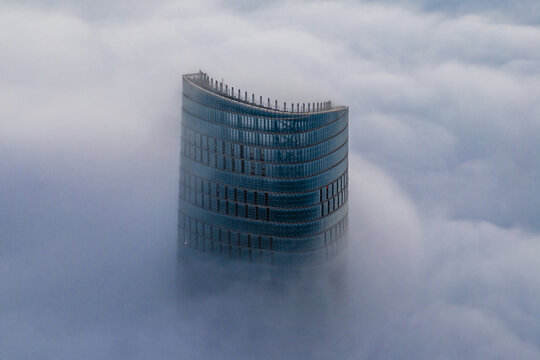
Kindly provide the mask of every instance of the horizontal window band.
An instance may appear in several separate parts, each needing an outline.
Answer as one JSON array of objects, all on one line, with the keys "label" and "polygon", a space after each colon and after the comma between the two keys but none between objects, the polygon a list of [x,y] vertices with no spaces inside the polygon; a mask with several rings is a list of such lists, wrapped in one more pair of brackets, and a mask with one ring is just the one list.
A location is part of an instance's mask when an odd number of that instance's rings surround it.
[{"label": "horizontal window band", "polygon": [[[269,178],[277,178],[273,173],[285,172],[286,173],[304,173],[305,178],[320,171],[322,171],[335,162],[331,160],[343,153],[348,154],[348,138],[340,147],[330,153],[316,159],[310,161],[294,163],[286,163],[257,161],[244,158],[231,157],[215,152],[209,152],[200,148],[193,148],[194,157],[188,156],[188,153],[192,152],[191,149],[181,152],[181,156],[188,158],[204,166],[215,168],[225,171],[229,171],[249,176],[261,176]],[[257,164],[262,167],[264,165],[265,171],[265,175],[252,174],[247,171],[241,172],[241,166],[243,160],[246,169],[247,165]],[[229,169],[223,169],[222,165],[217,165],[223,163],[223,158],[228,162],[236,161],[240,167],[240,171]],[[202,160],[207,159],[206,153],[211,154],[216,160],[216,167]],[[306,172],[312,164],[312,174]],[[197,155],[202,155],[201,161],[197,160]],[[323,169],[319,170],[322,165]]]},{"label": "horizontal window band", "polygon": [[[342,189],[337,191],[336,194],[326,198],[326,196],[323,201],[317,201],[319,202],[308,204],[310,205],[287,207],[289,206],[277,206],[267,205],[260,203],[247,202],[235,201],[233,199],[222,197],[217,197],[210,193],[202,191],[197,190],[186,183],[180,182],[180,184],[196,194],[201,194],[201,195],[210,197],[212,199],[223,201],[227,201],[232,204],[247,205],[253,206],[257,206],[263,209],[267,208],[281,210],[287,209],[289,210],[302,209],[315,208],[320,207],[320,205],[332,200],[348,189],[347,183]],[[229,188],[229,191],[234,191],[236,189],[239,193],[244,190],[239,190],[235,187],[231,187],[227,185],[220,185]],[[259,194],[261,198],[269,192],[254,191]],[[316,193],[314,192],[315,197],[319,199],[320,197],[320,189]],[[254,192],[253,190],[249,190],[250,192]]]},{"label": "horizontal window band", "polygon": [[[266,210],[271,208],[259,205],[243,204],[227,200],[220,200],[220,209],[226,208],[226,203],[229,203],[229,213],[211,208],[205,207],[192,202],[184,197],[179,197],[180,204],[185,203],[203,210],[211,214],[226,216],[235,219],[239,219],[252,220],[266,223],[283,224],[302,224],[317,221],[326,217],[332,214],[348,204],[346,197],[343,202],[331,211],[329,210],[325,215],[321,215],[320,205],[312,207],[298,209],[274,208],[268,219],[266,217]],[[255,208],[258,208],[259,219],[254,216]],[[246,205],[249,209],[248,216],[242,215],[245,211]],[[238,215],[234,214],[236,209],[234,205],[238,204]],[[284,220],[276,219],[277,217]]]},{"label": "horizontal window band", "polygon": [[242,217],[229,216],[219,213],[212,212],[198,207],[187,202],[183,201],[179,211],[183,213],[189,213],[191,217],[199,219],[206,219],[220,225],[224,228],[247,233],[254,233],[267,236],[284,237],[288,237],[309,236],[317,233],[338,223],[348,212],[348,206],[343,206],[331,213],[317,219],[304,222],[274,222],[244,218]]},{"label": "horizontal window band", "polygon": [[[259,247],[252,247],[235,244],[231,244],[237,239],[231,241],[230,245],[227,239],[220,240],[207,237],[203,234],[197,234],[193,232],[188,232],[191,234],[199,237],[206,240],[212,241],[217,244],[227,247],[231,246],[234,248],[240,248],[244,250],[261,251],[277,254],[302,254],[320,251],[324,251],[327,247],[331,246],[335,243],[343,240],[346,236],[346,230],[344,230],[343,234],[342,234],[331,241],[328,241],[326,245],[321,246],[313,248],[306,247],[305,249],[291,249],[291,251],[283,250],[271,250],[267,248]],[[252,242],[257,244],[257,236],[252,236]],[[278,241],[278,238],[273,238],[274,241]],[[221,230],[228,231],[223,229]]]},{"label": "horizontal window band", "polygon": [[[323,152],[327,154],[345,142],[335,142],[335,140],[340,139],[348,140],[348,126],[345,127],[337,133],[322,141],[306,146],[294,148],[279,148],[271,147],[245,142],[239,142],[231,139],[205,134],[183,123],[182,125],[181,140],[187,143],[193,144],[193,141],[190,142],[186,137],[191,136],[200,136],[201,138],[206,137],[206,148],[214,147],[215,142],[231,144],[237,147],[244,147],[246,150],[251,149],[257,149],[265,154],[265,158],[271,159],[273,153],[274,154],[279,155],[280,153],[284,153],[288,156],[298,158],[309,157],[308,153],[318,153]],[[204,149],[204,147],[196,145],[197,140],[195,140],[195,147]],[[228,149],[226,149],[226,153],[229,157],[230,144]],[[280,160],[275,160],[273,161],[265,161],[268,162],[280,162]],[[235,157],[239,159],[247,159],[246,157],[242,158]],[[260,160],[253,159],[256,161],[262,161]]]},{"label": "horizontal window band", "polygon": [[[267,168],[267,175],[265,176],[253,174],[244,173],[220,168],[207,165],[191,158],[186,156],[185,154],[181,154],[181,158],[192,162],[198,165],[203,166],[216,171],[229,173],[241,175],[247,178],[247,177],[260,178],[274,180],[292,180],[305,179],[313,177],[319,175],[328,171],[333,168],[347,159],[348,155],[348,150],[345,155],[338,161],[332,163],[329,166],[319,170],[315,170],[316,172],[301,176],[282,177],[272,176],[268,174],[272,171]],[[285,170],[282,172],[292,172],[293,169],[287,171]]]},{"label": "horizontal window band", "polygon": [[[204,119],[190,112],[184,108],[182,108],[182,124],[186,124],[186,122],[190,122],[189,118],[190,117],[206,123],[210,124],[210,126],[214,131],[224,129],[228,131],[238,131],[239,133],[246,134],[242,136],[248,137],[248,135],[265,135],[273,137],[277,139],[283,138],[282,142],[295,142],[299,140],[294,140],[301,136],[318,135],[321,139],[307,145],[291,147],[283,147],[271,146],[264,144],[242,142],[236,141],[242,145],[247,145],[256,146],[273,149],[299,149],[313,146],[330,139],[338,134],[342,131],[348,128],[348,118],[340,118],[324,127],[311,131],[299,133],[293,133],[289,134],[285,133],[269,133],[234,127],[210,121],[211,120]],[[338,127],[338,131],[329,136],[320,137],[325,134],[324,129],[332,129],[333,126],[337,126],[342,124],[342,128]],[[233,141],[232,139],[207,133],[203,135],[215,137],[222,140]],[[339,123],[342,119],[344,120],[343,124]],[[277,143],[280,141],[273,141],[273,143]],[[189,117],[184,117],[186,113]],[[189,128],[193,128],[191,125]]]},{"label": "horizontal window band", "polygon": [[[246,157],[231,156],[227,154],[223,154],[222,152],[206,150],[202,147],[198,146],[195,143],[191,142],[181,136],[181,141],[185,141],[186,144],[193,145],[195,149],[214,154],[221,156],[226,155],[228,159],[241,160],[265,164],[274,165],[294,165],[305,164],[313,162],[324,158],[338,151],[343,147],[348,144],[348,135],[344,142],[340,144],[334,149],[318,157],[309,160],[303,161],[294,162],[276,161],[278,160],[271,161],[259,160],[255,159],[250,159]],[[234,143],[239,145],[250,146],[240,143]],[[233,143],[235,142],[229,141],[223,141],[229,143]],[[284,150],[280,149],[279,152]]]},{"label": "horizontal window band", "polygon": [[257,191],[283,193],[296,193],[313,191],[338,178],[340,174],[348,169],[348,159],[346,158],[333,167],[319,174],[305,178],[289,178],[279,179],[263,177],[249,176],[234,172],[224,172],[212,167],[204,166],[185,157],[181,157],[181,167],[191,173],[214,182],[221,182],[234,187],[241,187],[249,189],[256,189]]},{"label": "horizontal window band", "polygon": [[[237,217],[253,219],[254,217],[250,215],[254,213],[256,207],[261,220],[281,222],[289,222],[288,220],[300,217],[305,221],[318,219],[321,212],[321,206],[326,205],[327,211],[326,215],[335,211],[347,203],[348,195],[348,188],[346,187],[332,196],[319,203],[304,206],[284,207],[286,206],[279,207],[238,201],[228,198],[216,197],[210,194],[197,191],[185,186],[185,191],[181,191],[179,195],[179,199],[198,207],[216,213]],[[227,206],[230,206],[230,211],[227,213]],[[312,214],[310,219],[304,218]],[[287,220],[277,220],[277,218],[283,218]],[[330,203],[333,203],[332,208],[330,211]],[[245,216],[247,210],[249,216]],[[192,200],[192,195],[196,200]],[[218,210],[218,200],[220,205]]]},{"label": "horizontal window band", "polygon": [[[299,236],[293,236],[295,237],[285,235],[257,233],[245,231],[241,229],[233,229],[221,226],[214,222],[208,222],[207,219],[196,217],[191,213],[187,213],[180,210],[178,215],[189,219],[194,220],[204,226],[211,228],[219,229],[226,233],[230,232],[239,234],[244,237],[251,236],[252,239],[258,239],[258,237],[270,239],[271,238],[279,248],[290,246],[294,247],[298,245],[302,248],[308,247],[305,245],[322,241],[323,243],[325,234],[329,235],[330,232],[335,231],[337,227],[342,226],[347,230],[348,224],[348,212],[345,212],[344,216],[338,219],[335,223],[331,224],[326,228],[316,233]],[[182,224],[178,224],[180,229],[185,230]]]},{"label": "horizontal window band", "polygon": [[278,237],[241,232],[205,223],[188,215],[179,214],[178,240],[182,241],[182,235],[190,234],[202,237],[219,242],[221,236],[223,242],[228,245],[230,244],[243,245],[246,247],[274,252],[289,253],[298,253],[323,248],[327,245],[335,242],[347,234],[348,226],[348,216],[346,216],[337,223],[325,231],[310,237],[298,238],[288,238]]},{"label": "horizontal window band", "polygon": [[[301,208],[272,208],[265,206],[242,203],[226,200],[220,200],[220,211],[217,210],[217,206],[212,205],[208,207],[196,203],[191,201],[185,197],[180,196],[181,203],[186,203],[213,214],[218,214],[229,217],[273,223],[286,224],[296,224],[312,222],[328,216],[343,207],[348,205],[347,194],[345,190],[343,197],[343,201],[332,210],[328,209],[326,213],[322,216],[321,205],[335,201],[331,199],[317,206]],[[227,213],[227,202],[229,207]],[[255,213],[259,214],[257,219]],[[245,213],[247,207],[248,214]],[[267,217],[267,208],[269,212]]]},{"label": "horizontal window band", "polygon": [[256,188],[248,188],[237,186],[233,186],[230,184],[208,179],[209,178],[202,177],[180,166],[180,171],[183,171],[191,175],[206,181],[212,182],[219,185],[224,187],[226,186],[237,189],[243,191],[255,191],[259,192],[272,194],[276,195],[279,194],[285,197],[292,195],[296,195],[303,194],[312,193],[318,196],[320,190],[331,185],[344,175],[347,175],[345,178],[348,186],[348,173],[348,169],[339,174],[336,178],[325,184],[315,189],[297,192],[278,192],[270,190],[268,191],[260,190]]}]

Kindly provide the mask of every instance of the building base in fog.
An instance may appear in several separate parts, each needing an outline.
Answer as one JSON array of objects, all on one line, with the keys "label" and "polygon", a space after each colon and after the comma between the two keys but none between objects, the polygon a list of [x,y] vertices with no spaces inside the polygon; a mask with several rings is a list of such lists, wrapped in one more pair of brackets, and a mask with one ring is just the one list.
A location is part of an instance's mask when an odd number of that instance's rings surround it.
[{"label": "building base in fog", "polygon": [[251,263],[223,258],[184,247],[179,249],[177,262],[178,280],[183,288],[202,291],[209,290],[219,291],[241,283],[255,283],[282,286],[295,286],[329,282],[338,284],[344,275],[347,267],[346,262],[346,253],[342,252],[330,260],[307,266],[295,267],[272,266],[258,263]]}]

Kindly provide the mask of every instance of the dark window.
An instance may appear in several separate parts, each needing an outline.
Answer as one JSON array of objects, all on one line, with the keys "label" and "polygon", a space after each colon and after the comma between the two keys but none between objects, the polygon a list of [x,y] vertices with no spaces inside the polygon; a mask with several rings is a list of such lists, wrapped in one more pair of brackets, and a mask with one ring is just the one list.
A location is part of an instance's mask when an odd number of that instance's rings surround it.
[{"label": "dark window", "polygon": [[268,206],[268,193],[265,193],[265,205]]}]

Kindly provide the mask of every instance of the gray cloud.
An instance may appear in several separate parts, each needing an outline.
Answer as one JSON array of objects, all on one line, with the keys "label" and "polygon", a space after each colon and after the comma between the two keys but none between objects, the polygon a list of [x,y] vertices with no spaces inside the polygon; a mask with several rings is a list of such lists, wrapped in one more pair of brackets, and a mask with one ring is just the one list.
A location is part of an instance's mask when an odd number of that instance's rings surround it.
[{"label": "gray cloud", "polygon": [[[248,8],[241,2],[162,2],[146,5],[52,2],[0,3],[0,234],[0,358],[262,358],[471,358],[539,358],[540,321],[538,263],[539,246],[540,168],[535,158],[539,150],[540,29],[535,24],[537,3],[522,1],[510,10],[505,3],[369,2],[251,2]],[[255,93],[285,101],[332,100],[351,105],[351,241],[347,291],[319,289],[309,298],[295,291],[255,289],[237,285],[215,293],[186,297],[177,287],[175,254],[180,74],[202,69]]]}]

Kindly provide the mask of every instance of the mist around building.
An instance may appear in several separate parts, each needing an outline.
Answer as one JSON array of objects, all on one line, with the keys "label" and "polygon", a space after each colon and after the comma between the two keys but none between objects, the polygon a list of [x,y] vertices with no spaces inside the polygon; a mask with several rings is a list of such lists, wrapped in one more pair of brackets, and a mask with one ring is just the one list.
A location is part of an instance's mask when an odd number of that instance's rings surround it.
[{"label": "mist around building", "polygon": [[[379,1],[160,1],[151,3],[8,0],[0,3],[0,303],[0,359],[279,359],[540,359],[540,262],[539,139],[540,39],[538,2],[393,0]],[[341,280],[314,285],[257,284],[222,280],[228,270],[182,272],[177,261],[179,156],[181,74],[202,69],[235,86],[272,100],[309,104],[317,99],[350,106],[348,260]],[[216,276],[215,285],[201,286]]]}]

